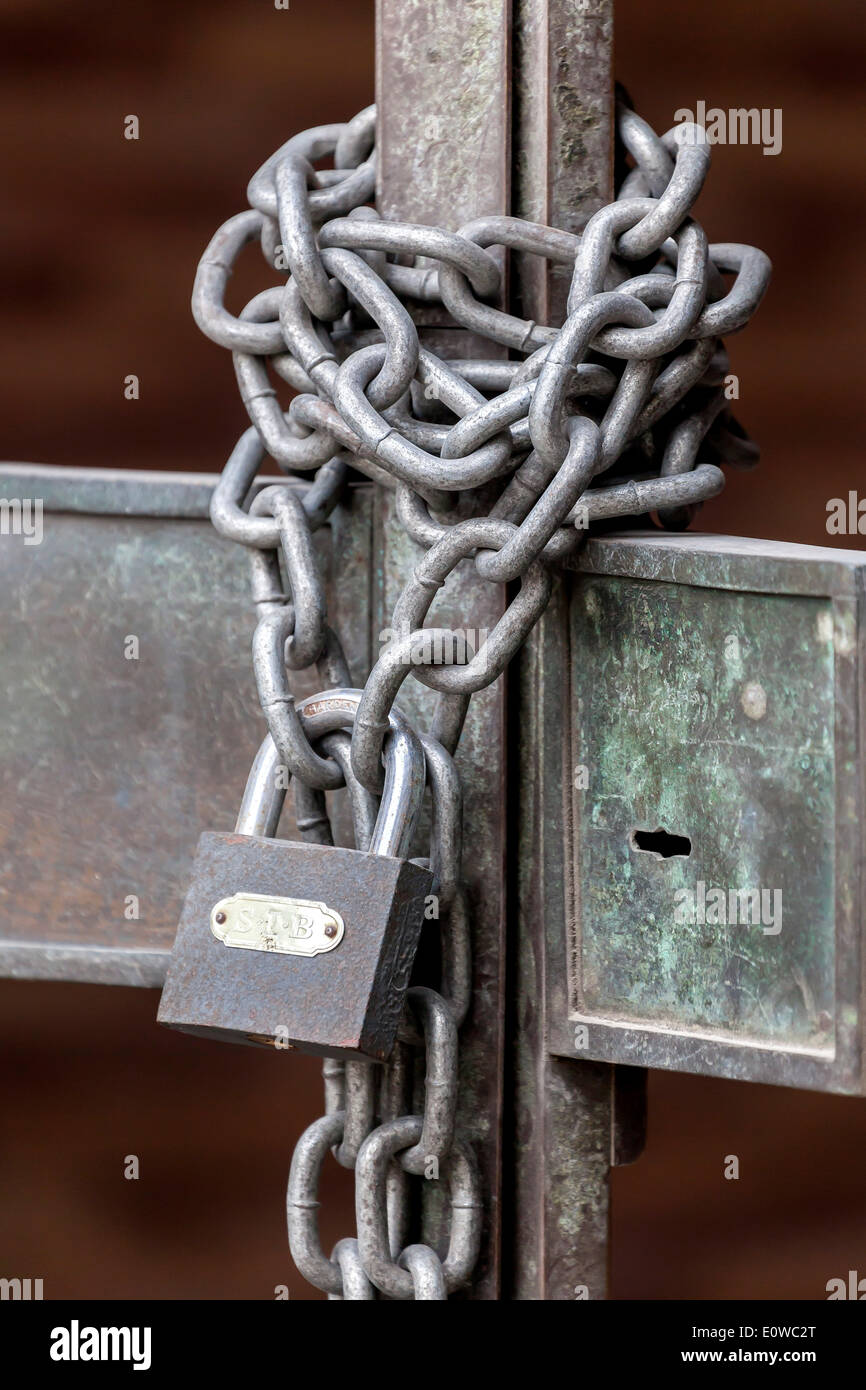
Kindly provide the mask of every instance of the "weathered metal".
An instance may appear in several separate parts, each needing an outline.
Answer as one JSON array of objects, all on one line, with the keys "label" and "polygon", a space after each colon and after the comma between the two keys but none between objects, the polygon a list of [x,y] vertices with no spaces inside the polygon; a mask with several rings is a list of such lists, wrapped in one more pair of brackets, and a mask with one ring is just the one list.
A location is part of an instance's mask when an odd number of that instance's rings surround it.
[{"label": "weathered metal", "polygon": [[[590,542],[568,587],[565,641],[569,644],[572,761],[583,773],[571,787],[570,844],[575,870],[566,900],[566,935],[550,945],[549,1002],[552,1047],[556,1052],[809,1088],[864,1093],[863,929],[866,922],[866,866],[863,846],[866,553],[722,537],[638,535]],[[652,837],[658,830],[680,837],[669,847]]]},{"label": "weathered metal", "polygon": [[[565,931],[566,850],[563,788],[570,776],[567,748],[568,673],[560,640],[563,603],[561,585],[557,584],[549,607],[518,661],[513,683],[515,746],[512,750],[511,783],[518,806],[512,887],[517,913],[512,939],[512,1053],[508,1200],[510,1280],[504,1296],[524,1300],[600,1299],[607,1296],[610,1164],[635,1158],[642,1147],[645,1099],[642,1073],[594,1063],[566,1061],[549,1054],[546,980],[552,967],[547,948]],[[611,195],[613,183],[612,5],[607,0],[579,7],[558,0],[544,7],[516,0],[515,211],[521,216],[575,233]],[[526,318],[555,323],[564,317],[570,276],[554,262],[526,255],[517,258],[512,292],[517,310]]]},{"label": "weathered metal", "polygon": [[[392,1052],[431,881],[429,873],[408,861],[320,845],[207,832],[201,837],[158,1016],[161,1024],[201,1036],[342,1057],[384,1059]],[[240,891],[270,896],[289,892],[292,898],[326,901],[327,910],[345,922],[345,933],[334,950],[310,957],[259,950],[232,950],[214,937],[209,922],[215,903]]]},{"label": "weathered metal", "polygon": [[[521,217],[574,234],[579,233],[592,213],[609,200],[613,187],[614,128],[613,93],[613,0],[596,0],[578,5],[565,0],[514,0],[513,25],[514,63],[514,211]],[[567,267],[523,255],[514,287],[515,310],[544,323],[561,322],[565,317],[570,275]]]},{"label": "weathered metal", "polygon": [[478,216],[506,212],[510,177],[511,115],[510,111],[512,0],[481,0],[459,5],[450,0],[377,0],[376,90],[378,113],[377,144],[377,204],[384,220],[410,220],[454,229]]},{"label": "weathered metal", "polygon": [[[408,725],[394,715],[386,744],[385,790],[367,851],[274,839],[285,787],[278,750],[269,735],[252,766],[235,834],[202,834],[160,1004],[158,1021],[182,1031],[234,1041],[300,1049],[322,1055],[385,1059],[393,1051],[433,877],[430,871],[406,860],[424,790],[425,761],[421,743]],[[310,737],[352,724],[361,692],[339,689],[298,704],[298,717]],[[260,902],[266,913],[266,932],[254,935],[250,899]],[[231,908],[239,894],[248,899],[246,922]],[[299,922],[303,922],[306,941],[297,942]]]},{"label": "weathered metal", "polygon": [[[576,548],[588,519],[583,496],[595,476],[652,477],[663,523],[677,529],[695,504],[724,485],[722,472],[698,451],[719,462],[741,462],[744,447],[725,426],[724,355],[718,336],[742,328],[761,301],[770,277],[769,258],[754,248],[725,243],[711,246],[691,211],[709,169],[709,143],[704,128],[687,121],[659,137],[624,105],[617,110],[618,133],[636,161],[611,202],[593,212],[580,235],[488,211],[456,229],[381,218],[382,209],[366,206],[373,135],[371,107],[343,126],[302,132],[273,156],[250,184],[256,211],[243,239],[225,228],[202,261],[194,303],[199,324],[214,340],[229,346],[251,319],[260,330],[281,331],[286,352],[234,350],[237,384],[260,443],[285,468],[330,470],[314,489],[316,502],[342,468],[341,447],[360,471],[398,492],[414,536],[444,561],[456,544],[452,564],[475,550],[478,577],[501,582],[524,576],[535,561],[557,562]],[[570,278],[563,323],[520,317],[501,308],[505,289],[501,257],[509,250],[567,267]],[[300,586],[292,572],[314,579],[300,539],[313,527],[310,516],[276,491],[271,504],[282,508],[287,570],[297,613],[289,650],[321,650],[321,596],[313,582]],[[488,400],[464,372],[465,350],[456,360],[420,341],[414,314],[420,300],[443,327],[453,323],[494,345],[524,355],[504,381],[504,363],[483,383],[494,395]],[[257,295],[237,320],[228,320],[221,298],[226,268],[258,229],[268,266],[289,278]],[[487,661],[489,682],[500,672],[487,649],[463,671],[419,661],[418,677],[440,691],[475,691],[483,686],[475,667]],[[615,482],[613,496],[602,487],[593,500],[607,515],[632,514],[647,502],[639,491]],[[269,368],[301,390],[284,412],[270,383]],[[328,178],[312,169],[307,159],[326,154],[348,161]],[[455,517],[449,492],[470,493],[503,479],[494,497],[464,497]],[[305,781],[321,787],[340,784],[314,764],[308,749]],[[414,119],[401,126],[403,160],[412,165]],[[423,129],[428,151],[439,119],[423,104]],[[527,634],[517,625],[499,648],[512,655]],[[502,524],[497,538],[477,529],[493,520]],[[471,16],[489,16],[493,6],[474,6]],[[586,362],[593,351],[610,365]],[[726,291],[721,274],[737,276]]]},{"label": "weathered metal", "polygon": [[[680,126],[660,139],[623,107],[620,135],[635,161],[614,202],[589,217],[610,176],[610,4],[523,1],[379,5],[379,211],[367,207],[374,186],[373,111],[290,139],[252,176],[250,208],[218,231],[199,268],[193,306],[199,326],[234,352],[238,386],[253,425],[231,457],[212,509],[216,527],[248,548],[258,622],[253,640],[257,692],[277,752],[298,783],[298,825],[314,844],[292,850],[292,888],[323,902],[333,930],[346,919],[324,793],[347,783],[359,843],[382,778],[380,755],[397,690],[412,720],[433,727],[422,739],[433,804],[432,863],[450,910],[442,936],[445,990],[404,1022],[393,1062],[378,1080],[352,1063],[325,1071],[328,1114],[301,1143],[302,1195],[288,1210],[310,1207],[327,1143],[356,1174],[358,1237],[329,1262],[312,1242],[311,1277],[335,1297],[443,1298],[465,1284],[479,1255],[479,1197],[469,1145],[480,1153],[488,1220],[474,1297],[604,1297],[608,1165],[639,1150],[641,1074],[549,1055],[551,1034],[562,1022],[557,950],[565,952],[575,879],[565,754],[573,750],[561,698],[571,679],[561,635],[571,590],[566,581],[523,664],[517,720],[507,739],[501,697],[488,692],[555,593],[549,568],[577,550],[589,520],[658,508],[663,524],[678,528],[724,481],[716,462],[745,459],[748,449],[724,427],[717,335],[741,327],[762,297],[770,266],[759,251],[728,244],[711,247],[689,212],[708,169],[707,139],[697,126]],[[219,948],[219,981],[199,972],[217,886],[232,898],[230,860],[271,900],[284,887],[267,841],[206,835],[201,850],[208,908],[195,882],[177,945],[177,979],[191,960],[194,1014],[258,1040],[258,1009],[286,995],[275,983],[281,969],[303,1021],[286,1035],[327,1052],[335,1030],[355,1051],[391,1052],[363,1009],[371,974],[335,995],[330,1021],[321,1004],[328,967],[347,959],[346,938],[310,960]],[[348,657],[328,620],[314,531],[325,523],[345,485],[347,457],[375,482],[397,490],[377,500],[374,531],[385,558],[367,612],[386,642],[357,707],[350,747],[305,728],[289,673],[316,667],[319,689],[350,682]],[[455,1084],[456,1030],[469,1002],[469,927],[459,883],[458,782],[449,762],[466,719],[462,752],[475,755],[466,810],[484,826],[469,885],[479,944],[459,1096]],[[624,950],[610,998],[598,986],[605,923],[587,928],[567,1004],[615,1009],[633,984],[634,961]],[[255,238],[284,282],[258,295],[235,320],[222,304],[227,275],[241,248]],[[521,24],[515,106],[519,199],[545,226],[509,219],[510,19]],[[305,495],[280,485],[244,502],[264,447],[284,468],[320,470]],[[501,799],[504,763],[517,744],[521,752],[518,823],[489,822],[488,805]],[[423,1246],[413,1244],[406,1174],[426,1174],[424,1145],[442,1162],[442,1181],[423,1184]],[[513,1133],[503,1115],[506,970],[515,980]],[[521,858],[519,919],[506,958],[503,863],[509,843]],[[414,1116],[408,1046],[425,1044],[430,1092]],[[433,593],[447,582],[448,627],[423,628]],[[284,413],[269,382],[270,369],[301,393]],[[436,649],[468,628],[476,635],[466,656]],[[502,1153],[517,1136],[512,1189],[501,1187]],[[300,1002],[301,965],[320,982],[317,996]],[[509,300],[503,271],[512,256],[520,292]],[[513,1196],[508,1239],[503,1241],[501,1203]],[[504,607],[501,584],[520,578],[521,589]],[[334,171],[315,172],[311,163],[332,154]],[[586,839],[601,862],[610,845]],[[720,271],[738,277],[726,294]]]},{"label": "weathered metal", "polygon": [[[243,785],[264,728],[247,659],[254,624],[248,610],[246,571],[236,547],[215,539],[206,517],[216,477],[0,464],[0,499],[39,499],[44,506],[41,544],[10,534],[0,539],[0,571],[6,596],[0,621],[4,676],[0,699],[0,975],[151,986],[162,984],[201,825],[232,827]],[[318,536],[332,611],[353,615],[345,625],[347,652],[357,670],[369,665],[368,557],[371,541],[371,501],[367,487],[351,488]],[[335,811],[337,833],[351,837],[349,812],[338,801]],[[313,693],[315,678],[300,676],[298,694]]]},{"label": "weathered metal", "polygon": [[[479,215],[509,212],[510,160],[510,0],[464,6],[377,0],[378,203],[385,218],[441,223],[453,229]],[[505,692],[495,687],[476,696],[468,711],[456,758],[463,778],[464,818],[471,850],[464,860],[467,906],[473,944],[470,1012],[461,1029],[455,1134],[475,1153],[484,1197],[480,1252],[471,1287],[456,1297],[496,1300],[501,1287],[503,1056],[505,1052],[505,819],[491,809],[504,805],[506,753]],[[377,501],[383,559],[375,571],[379,632],[391,626],[393,606],[419,555],[402,526],[394,499],[380,492]],[[506,602],[496,585],[477,585],[470,563],[463,563],[436,602],[436,621],[456,630],[493,630]],[[439,305],[424,306],[424,342],[438,352],[465,359],[504,360],[507,354],[452,326]],[[433,693],[412,681],[399,700],[410,715],[430,717]],[[442,1194],[424,1183],[424,1234],[431,1238],[441,1226]],[[399,83],[409,63],[414,70],[404,86]]]},{"label": "weathered metal", "polygon": [[[509,212],[510,182],[511,0],[465,6],[442,0],[435,4],[377,0],[378,199],[383,217],[438,222],[454,229],[477,216]],[[484,1202],[480,1251],[471,1287],[456,1297],[496,1301],[502,1290],[502,1211],[505,1030],[506,842],[504,803],[507,764],[505,692],[501,683],[477,694],[470,704],[456,756],[463,780],[465,842],[464,871],[472,947],[471,1009],[461,1029],[456,1137],[475,1154]],[[379,489],[377,504],[380,562],[374,567],[375,599],[380,633],[390,627],[394,605],[420,554],[401,524],[395,499]],[[454,630],[492,631],[504,611],[505,599],[499,585],[478,585],[469,560],[458,566],[436,603],[436,621]],[[507,352],[452,326],[438,305],[426,306],[423,341],[450,358],[504,360]],[[413,681],[401,693],[401,705],[411,717],[429,718],[434,694]],[[424,1184],[424,1235],[430,1238],[441,1228],[442,1194],[430,1183]],[[401,84],[409,63],[412,75]]]}]

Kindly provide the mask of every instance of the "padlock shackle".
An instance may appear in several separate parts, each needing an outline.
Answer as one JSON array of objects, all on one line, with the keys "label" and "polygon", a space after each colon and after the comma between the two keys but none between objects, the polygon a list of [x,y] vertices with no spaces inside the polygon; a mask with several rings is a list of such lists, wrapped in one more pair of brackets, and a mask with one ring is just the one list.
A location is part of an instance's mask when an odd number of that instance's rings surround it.
[{"label": "padlock shackle", "polygon": [[[423,798],[426,776],[426,761],[421,742],[404,716],[392,707],[384,745],[385,781],[382,798],[369,852],[379,855],[403,858],[408,855],[416,821]],[[276,746],[268,733],[256,754],[244,792],[235,828],[237,833],[275,838],[285,797],[285,788],[278,785],[277,775],[282,763]],[[362,694],[359,689],[337,688],[298,702],[296,708],[306,735],[311,741],[339,729],[351,730]]]},{"label": "padlock shackle", "polygon": [[245,787],[235,826],[236,833],[267,838],[275,838],[282,811],[287,788],[277,785],[277,774],[281,764],[275,744],[268,733],[257,751]]},{"label": "padlock shackle", "polygon": [[378,814],[369,850],[370,854],[407,858],[422,802],[426,780],[425,756],[419,740],[409,724],[402,727],[391,727],[385,739],[384,751],[385,765],[385,781]]}]

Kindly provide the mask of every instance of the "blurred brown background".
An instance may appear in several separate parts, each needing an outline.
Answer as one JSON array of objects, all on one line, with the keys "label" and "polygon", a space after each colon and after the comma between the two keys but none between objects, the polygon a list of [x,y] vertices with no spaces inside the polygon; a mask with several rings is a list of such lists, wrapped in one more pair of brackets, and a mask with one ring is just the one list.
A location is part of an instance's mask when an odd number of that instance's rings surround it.
[{"label": "blurred brown background", "polygon": [[[279,142],[303,126],[348,117],[372,98],[372,0],[293,0],[287,12],[264,0],[161,0],[125,7],[105,1],[4,0],[0,7],[0,119],[6,199],[1,221],[7,300],[2,336],[3,455],[23,461],[215,470],[246,423],[225,354],[197,334],[187,308],[196,260],[218,222],[242,207],[246,179]],[[46,1297],[272,1297],[275,1284],[290,1283],[293,1297],[312,1297],[288,1260],[283,1220],[284,1182],[293,1140],[320,1109],[318,1065],[169,1034],[155,1026],[156,995],[147,992],[3,982],[0,986],[0,1274],[44,1277]],[[617,71],[644,116],[664,131],[681,105],[781,107],[783,152],[770,158],[757,147],[720,146],[698,212],[712,239],[754,242],[773,256],[775,279],[754,325],[730,346],[741,385],[739,416],[764,447],[757,473],[731,475],[725,494],[703,511],[705,529],[826,544],[825,502],[866,483],[860,444],[863,178],[857,161],[863,117],[863,15],[858,0],[731,0],[722,8],[679,0],[617,0]],[[827,1279],[866,1268],[866,1102],[655,1073],[650,1088],[650,1141],[644,1160],[614,1176],[613,1296],[621,1298],[823,1298]],[[323,1225],[326,1241],[345,1233],[350,1197],[348,1177],[331,1164]],[[130,371],[141,378],[141,401],[125,403],[121,383]],[[741,1181],[723,1180],[725,1155],[740,1156]],[[123,1180],[124,1155],[139,1155],[141,1180]],[[123,116],[140,117],[140,141],[122,139]]]}]

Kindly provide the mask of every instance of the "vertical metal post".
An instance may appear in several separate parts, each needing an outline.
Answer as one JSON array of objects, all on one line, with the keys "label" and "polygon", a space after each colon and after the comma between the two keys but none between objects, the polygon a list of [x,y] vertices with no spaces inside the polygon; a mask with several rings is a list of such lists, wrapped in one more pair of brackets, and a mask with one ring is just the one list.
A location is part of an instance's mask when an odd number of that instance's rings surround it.
[{"label": "vertical metal post", "polygon": [[[550,941],[564,937],[573,894],[573,864],[580,847],[573,842],[571,778],[585,751],[569,747],[570,656],[566,577],[559,583],[552,604],[518,661],[516,788],[518,812],[518,913],[508,990],[513,1004],[510,1156],[513,1164],[509,1188],[511,1268],[505,1298],[556,1300],[606,1297],[609,1220],[609,1175],[611,1164],[630,1161],[641,1150],[645,1097],[642,1071],[559,1059],[548,1054],[544,983]],[[612,196],[613,150],[612,0],[515,0],[514,213],[570,231],[579,231],[591,214]],[[568,273],[538,258],[516,257],[513,292],[515,307],[526,317],[549,323],[563,321],[568,287]]]},{"label": "vertical metal post", "polygon": [[[514,0],[514,87],[513,110],[514,173],[513,210],[517,215],[571,232],[579,232],[590,215],[611,198],[613,169],[613,0]],[[551,268],[549,263],[535,257],[522,259],[516,277],[516,300],[543,323],[562,322],[570,277],[566,267]]]},{"label": "vertical metal post", "polygon": [[[378,205],[384,217],[438,223],[454,228],[481,214],[508,212],[510,179],[510,58],[511,0],[377,0]],[[470,1143],[479,1161],[487,1215],[480,1263],[469,1297],[485,1300],[501,1298],[501,1207],[505,992],[505,822],[506,726],[503,681],[473,698],[458,754],[465,795],[465,875],[471,903],[474,963],[472,1012],[461,1032],[458,1136]],[[505,605],[501,585],[480,585],[470,561],[454,573],[435,607],[436,620],[458,629],[492,630]],[[386,627],[397,596],[419,553],[394,519],[391,499],[381,496],[378,503],[383,565],[376,579],[381,626]],[[448,354],[470,356],[476,349],[470,334],[444,326],[448,316],[426,315],[423,339]],[[402,688],[401,705],[429,725],[432,694],[413,681]],[[492,356],[490,345],[482,345],[483,356]],[[373,632],[373,653],[378,651],[378,636]]]},{"label": "vertical metal post", "polygon": [[[503,681],[474,698],[458,755],[466,786],[466,869],[472,902],[475,969],[473,1011],[462,1036],[458,1131],[480,1158],[488,1217],[482,1259],[470,1298],[569,1298],[584,1284],[590,1297],[605,1296],[609,1165],[618,1143],[613,1139],[615,1073],[611,1067],[554,1060],[546,1054],[543,983],[545,931],[563,930],[568,856],[562,831],[567,792],[562,779],[570,761],[562,697],[568,669],[561,594],[510,685],[514,735],[509,739]],[[456,227],[476,216],[510,212],[573,230],[610,194],[612,156],[611,0],[377,0],[378,203],[383,216]],[[496,585],[482,588],[468,563],[453,577],[436,609],[444,623],[462,628],[493,628],[506,600]],[[562,317],[567,286],[544,262],[517,257],[512,296],[523,314],[550,322]],[[393,520],[388,497],[378,501],[383,567],[374,580],[383,627],[417,552]],[[425,319],[427,340],[455,350],[455,330],[432,314]],[[408,712],[429,720],[429,694],[413,682],[404,688]],[[518,824],[505,821],[506,778],[511,807],[520,805]],[[459,354],[473,353],[472,336],[459,331]]]}]

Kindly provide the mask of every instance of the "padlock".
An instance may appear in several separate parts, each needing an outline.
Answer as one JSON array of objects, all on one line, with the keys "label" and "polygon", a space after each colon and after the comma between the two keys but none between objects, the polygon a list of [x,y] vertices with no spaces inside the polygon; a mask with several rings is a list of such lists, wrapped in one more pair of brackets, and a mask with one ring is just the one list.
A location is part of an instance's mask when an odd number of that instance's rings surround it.
[{"label": "padlock", "polygon": [[[369,852],[274,839],[285,793],[278,785],[281,760],[268,735],[250,772],[235,833],[202,833],[158,1012],[158,1022],[185,1032],[232,1041],[342,1057],[388,1058],[395,1041],[432,880],[431,872],[405,859],[424,790],[425,760],[419,738],[398,713],[393,711],[385,744],[385,785]],[[361,692],[334,690],[299,703],[298,714],[309,739],[352,724]]]}]

